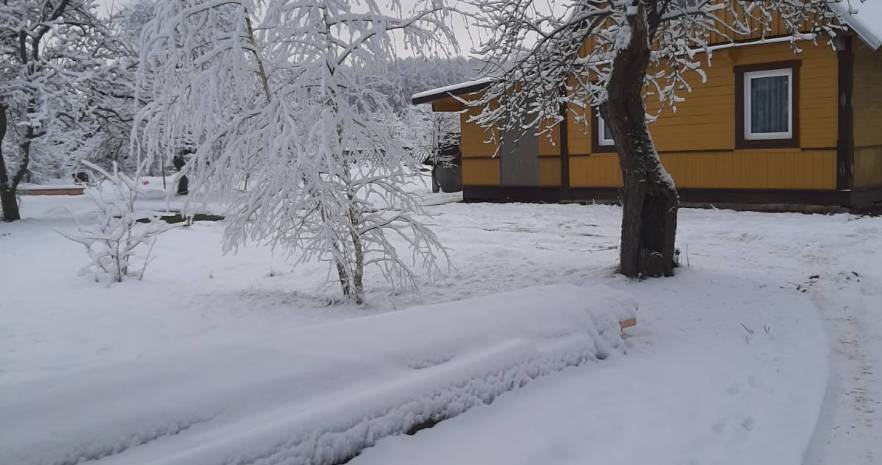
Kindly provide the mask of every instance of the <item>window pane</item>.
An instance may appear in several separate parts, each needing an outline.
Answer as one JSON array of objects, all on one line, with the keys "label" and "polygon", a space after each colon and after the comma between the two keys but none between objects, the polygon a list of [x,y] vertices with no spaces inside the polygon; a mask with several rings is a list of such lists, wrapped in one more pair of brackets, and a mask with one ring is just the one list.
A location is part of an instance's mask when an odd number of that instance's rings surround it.
[{"label": "window pane", "polygon": [[603,129],[603,134],[604,140],[608,141],[612,141],[613,140],[613,136],[611,131],[608,125],[607,125],[604,120]]},{"label": "window pane", "polygon": [[754,77],[750,79],[751,133],[785,133],[789,131],[790,110],[789,99],[789,76]]}]

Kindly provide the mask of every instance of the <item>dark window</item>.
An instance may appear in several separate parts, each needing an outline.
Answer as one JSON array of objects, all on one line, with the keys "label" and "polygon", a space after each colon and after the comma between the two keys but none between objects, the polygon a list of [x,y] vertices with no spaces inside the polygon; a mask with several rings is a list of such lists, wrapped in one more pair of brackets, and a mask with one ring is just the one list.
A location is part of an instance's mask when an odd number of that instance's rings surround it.
[{"label": "dark window", "polygon": [[601,146],[614,146],[614,142],[612,133],[610,129],[603,118],[598,114],[597,117],[597,138],[598,136],[597,144]]},{"label": "dark window", "polygon": [[591,120],[591,153],[615,153],[615,143],[613,139],[611,131],[597,109],[593,109]]}]

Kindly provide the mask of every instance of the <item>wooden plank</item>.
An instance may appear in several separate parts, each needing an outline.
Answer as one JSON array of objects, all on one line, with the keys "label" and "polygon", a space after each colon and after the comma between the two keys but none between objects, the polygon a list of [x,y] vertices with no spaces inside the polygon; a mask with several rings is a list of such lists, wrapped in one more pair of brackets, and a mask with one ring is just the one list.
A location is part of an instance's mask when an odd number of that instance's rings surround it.
[{"label": "wooden plank", "polygon": [[38,187],[34,187],[18,188],[18,195],[33,196],[71,196],[82,195],[84,192],[84,187],[69,186],[59,187],[42,186]]}]

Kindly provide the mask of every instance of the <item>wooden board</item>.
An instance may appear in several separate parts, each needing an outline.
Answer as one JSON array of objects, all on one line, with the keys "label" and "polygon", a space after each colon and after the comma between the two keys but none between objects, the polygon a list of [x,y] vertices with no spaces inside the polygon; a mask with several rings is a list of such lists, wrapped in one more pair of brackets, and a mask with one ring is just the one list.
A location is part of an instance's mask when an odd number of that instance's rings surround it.
[{"label": "wooden board", "polygon": [[71,196],[82,195],[84,192],[84,187],[69,186],[57,187],[46,186],[44,187],[30,187],[18,189],[18,195],[37,196]]}]

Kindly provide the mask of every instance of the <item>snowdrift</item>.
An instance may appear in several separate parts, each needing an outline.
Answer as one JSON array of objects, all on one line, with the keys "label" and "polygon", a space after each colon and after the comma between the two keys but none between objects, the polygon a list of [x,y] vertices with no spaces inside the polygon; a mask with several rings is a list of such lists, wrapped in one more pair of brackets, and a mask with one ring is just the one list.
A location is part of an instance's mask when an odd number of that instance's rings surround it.
[{"label": "snowdrift", "polygon": [[263,340],[236,341],[232,345],[196,348],[186,353],[158,354],[150,359],[0,387],[0,463],[44,465],[73,464],[96,459],[115,464],[217,465],[222,464],[335,464],[345,460],[383,437],[403,433],[421,425],[454,416],[541,376],[573,366],[619,354],[624,350],[618,322],[635,317],[636,302],[610,288],[559,285],[524,289],[513,292],[280,332]]}]

